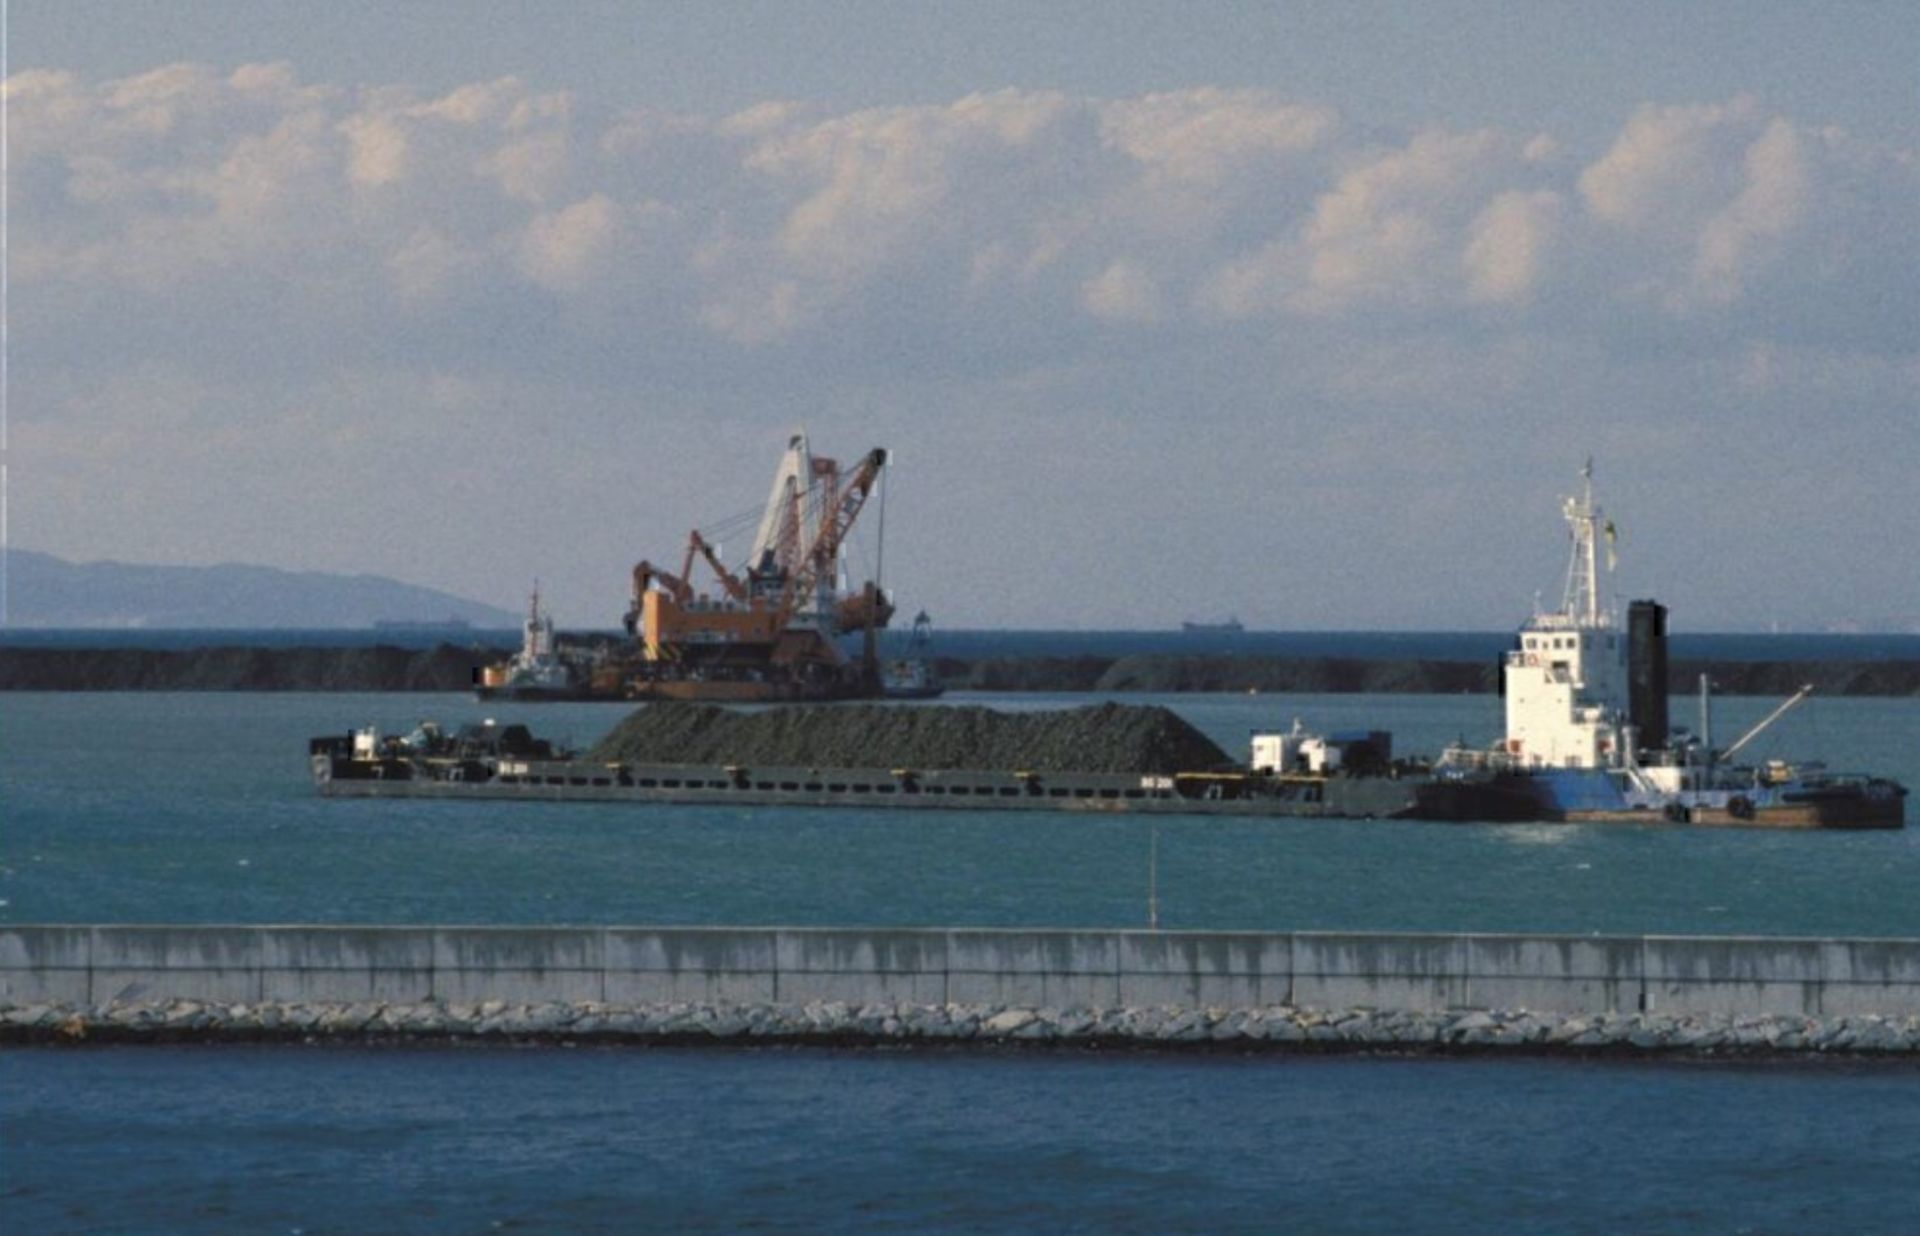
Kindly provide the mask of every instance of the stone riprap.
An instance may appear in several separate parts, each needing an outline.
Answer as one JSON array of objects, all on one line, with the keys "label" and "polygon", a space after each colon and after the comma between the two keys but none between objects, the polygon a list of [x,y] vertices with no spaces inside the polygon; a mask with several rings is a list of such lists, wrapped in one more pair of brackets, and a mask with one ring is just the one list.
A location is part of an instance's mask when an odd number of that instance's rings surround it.
[{"label": "stone riprap", "polygon": [[1561,1014],[1520,1010],[1320,1010],[1281,1006],[1245,1008],[1035,1008],[994,1005],[678,1003],[636,1006],[599,1003],[229,1003],[177,1000],[83,1006],[40,1004],[0,1007],[0,1042],[9,1045],[213,1042],[497,1042],[668,1045],[766,1044],[867,1046],[952,1044],[1309,1053],[1346,1052],[1709,1055],[1846,1054],[1920,1058],[1920,1017],[1851,1016],[1825,1019],[1786,1015]]}]

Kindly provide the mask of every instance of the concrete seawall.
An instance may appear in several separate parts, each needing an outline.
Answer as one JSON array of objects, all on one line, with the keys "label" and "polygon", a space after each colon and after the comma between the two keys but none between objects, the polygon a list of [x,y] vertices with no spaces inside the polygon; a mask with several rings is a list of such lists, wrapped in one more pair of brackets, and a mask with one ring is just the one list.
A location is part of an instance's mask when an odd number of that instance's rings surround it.
[{"label": "concrete seawall", "polygon": [[779,1006],[818,1004],[1054,1009],[1359,1009],[1427,1013],[1479,1009],[1587,1016],[1648,1014],[1679,1017],[1920,1018],[1920,940],[1619,936],[1439,935],[948,929],[24,925],[0,927],[0,1007],[94,1008],[187,1001],[228,1004],[505,1004]]}]

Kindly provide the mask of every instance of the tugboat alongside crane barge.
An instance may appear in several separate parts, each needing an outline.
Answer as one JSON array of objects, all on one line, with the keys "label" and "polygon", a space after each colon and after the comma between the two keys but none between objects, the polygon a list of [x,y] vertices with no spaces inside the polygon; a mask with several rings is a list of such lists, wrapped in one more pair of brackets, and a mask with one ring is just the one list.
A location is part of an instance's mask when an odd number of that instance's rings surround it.
[{"label": "tugboat alongside crane barge", "polygon": [[523,641],[521,650],[506,662],[485,667],[476,673],[475,697],[482,700],[541,701],[580,701],[608,698],[595,688],[589,673],[565,658],[559,651],[551,615],[542,610],[537,582],[531,597],[528,617],[522,622]]},{"label": "tugboat alongside crane barge", "polygon": [[[632,570],[630,602],[622,621],[631,644],[619,649],[598,648],[592,656],[561,651],[536,595],[519,653],[476,674],[476,695],[483,700],[670,700],[739,703],[791,703],[878,698],[887,692],[877,655],[877,635],[890,623],[895,607],[876,579],[852,590],[843,586],[843,551],[857,519],[882,480],[889,456],[883,448],[870,450],[850,469],[812,452],[804,432],[790,437],[744,567],[731,568],[701,529],[691,530],[677,573],[643,559]],[[695,589],[693,571],[701,562],[710,569],[717,596]],[[849,657],[838,641],[849,634],[863,638],[859,657]],[[924,669],[918,680],[921,699],[939,694]]]},{"label": "tugboat alongside crane barge", "polygon": [[[790,437],[743,570],[733,571],[698,529],[692,530],[678,575],[643,560],[633,568],[631,603],[622,623],[638,647],[638,662],[622,666],[621,696],[638,700],[684,700],[747,703],[873,698],[882,694],[876,649],[877,633],[888,625],[895,608],[875,580],[852,592],[840,587],[843,547],[889,461],[885,449],[871,449],[850,470],[812,452],[804,432]],[[717,598],[695,592],[690,580],[696,560],[704,561],[722,592]],[[851,662],[835,640],[851,633],[863,637],[862,656]]]}]

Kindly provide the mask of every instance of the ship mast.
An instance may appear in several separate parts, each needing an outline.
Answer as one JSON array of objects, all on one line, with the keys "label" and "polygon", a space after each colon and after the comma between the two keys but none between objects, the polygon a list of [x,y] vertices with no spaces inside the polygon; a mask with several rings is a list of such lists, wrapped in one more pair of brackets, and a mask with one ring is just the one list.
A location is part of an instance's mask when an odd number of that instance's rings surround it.
[{"label": "ship mast", "polygon": [[1582,470],[1583,488],[1582,496],[1565,498],[1563,511],[1573,538],[1561,613],[1579,628],[1590,628],[1602,625],[1598,581],[1597,531],[1601,513],[1593,502],[1592,461],[1590,456]]},{"label": "ship mast", "polygon": [[529,615],[523,627],[523,656],[529,660],[545,657],[553,651],[552,623],[550,616],[543,616],[540,606],[540,593],[539,580],[535,579],[530,600]]},{"label": "ship mast", "polygon": [[[1617,636],[1613,615],[1603,607],[1600,590],[1600,537],[1612,538],[1612,528],[1594,499],[1591,457],[1582,469],[1583,486],[1577,496],[1563,498],[1562,511],[1572,541],[1560,610],[1537,614],[1521,628],[1518,646],[1506,656],[1502,669],[1506,714],[1505,754],[1533,765],[1560,768],[1599,768],[1617,765],[1631,740],[1623,731],[1629,685],[1625,643]],[[1614,568],[1609,552],[1607,570]]]}]

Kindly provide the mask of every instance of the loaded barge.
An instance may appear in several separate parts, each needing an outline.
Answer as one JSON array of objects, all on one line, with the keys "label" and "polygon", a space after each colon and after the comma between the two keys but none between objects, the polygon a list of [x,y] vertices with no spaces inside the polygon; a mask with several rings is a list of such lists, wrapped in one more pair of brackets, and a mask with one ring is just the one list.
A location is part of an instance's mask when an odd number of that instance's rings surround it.
[{"label": "loaded barge", "polygon": [[[1255,767],[1247,770],[1136,773],[746,764],[703,765],[589,760],[534,737],[526,726],[483,724],[463,726],[450,734],[426,723],[407,736],[383,736],[372,727],[310,740],[311,773],[321,795],[331,797],[390,797],[740,805],[981,809],[1394,819],[1412,814],[1422,775],[1390,761],[1390,736],[1376,732],[1323,739],[1295,728],[1291,734],[1254,735]],[[1276,763],[1257,766],[1264,750]]]}]

